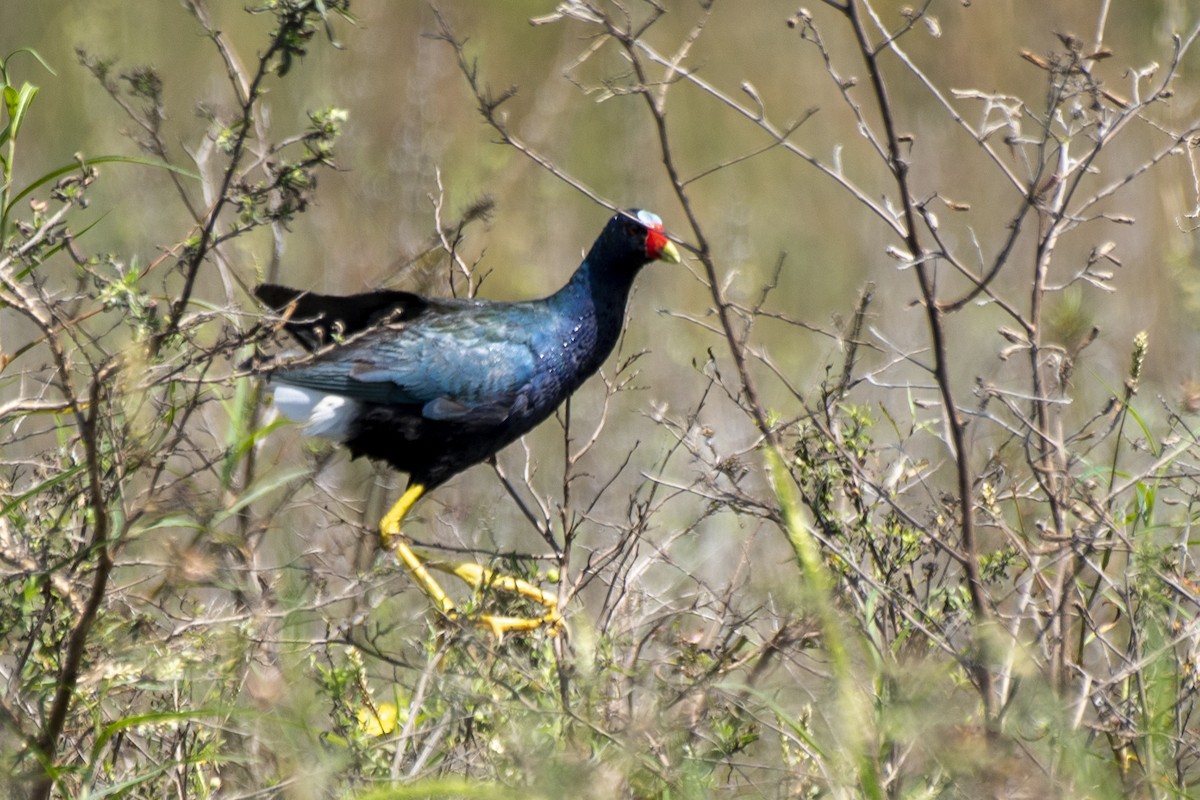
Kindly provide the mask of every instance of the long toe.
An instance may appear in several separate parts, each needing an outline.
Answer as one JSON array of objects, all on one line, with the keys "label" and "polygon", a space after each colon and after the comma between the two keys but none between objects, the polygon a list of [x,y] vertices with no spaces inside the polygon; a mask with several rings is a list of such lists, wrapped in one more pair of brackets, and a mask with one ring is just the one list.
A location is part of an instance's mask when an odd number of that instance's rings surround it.
[{"label": "long toe", "polygon": [[551,636],[557,636],[563,625],[563,618],[555,608],[542,617],[525,618],[521,617],[490,615],[478,615],[470,618],[474,623],[491,631],[498,641],[502,641],[506,633],[530,633],[534,631],[543,629]]}]

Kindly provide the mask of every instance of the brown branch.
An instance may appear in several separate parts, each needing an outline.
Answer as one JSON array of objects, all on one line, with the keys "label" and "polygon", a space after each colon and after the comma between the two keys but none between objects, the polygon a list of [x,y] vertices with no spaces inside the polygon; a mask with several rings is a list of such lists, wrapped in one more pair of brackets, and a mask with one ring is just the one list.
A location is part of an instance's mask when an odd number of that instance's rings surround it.
[{"label": "brown branch", "polygon": [[989,725],[995,716],[995,703],[985,630],[992,618],[979,566],[979,554],[974,521],[973,477],[963,423],[959,415],[952,387],[943,311],[938,307],[934,281],[929,269],[927,255],[919,239],[917,214],[908,180],[909,167],[902,154],[890,97],[878,61],[880,49],[872,45],[862,19],[858,0],[850,0],[843,6],[837,6],[851,25],[868,73],[884,127],[891,170],[895,179],[905,224],[905,240],[918,282],[926,315],[934,361],[933,369],[955,460],[961,533],[968,592],[977,626],[976,633],[977,660],[970,670],[980,692]]},{"label": "brown branch", "polygon": [[88,479],[88,503],[93,516],[92,537],[87,549],[96,553],[97,563],[90,593],[83,609],[67,640],[63,664],[57,682],[50,710],[36,745],[45,770],[35,783],[31,796],[32,800],[46,800],[52,792],[56,770],[54,764],[63,731],[77,684],[89,636],[105,595],[114,564],[109,545],[110,522],[105,489],[101,475],[98,434],[97,427],[102,388],[111,376],[111,368],[105,367],[95,374],[92,382],[87,413],[80,420],[80,437],[85,450]]},{"label": "brown branch", "polygon": [[[172,302],[166,325],[151,339],[149,349],[152,356],[157,353],[164,342],[178,331],[180,322],[189,302],[202,264],[210,251],[217,222],[226,206],[231,202],[230,191],[237,174],[251,133],[255,130],[254,121],[255,109],[262,91],[262,84],[271,70],[272,58],[284,48],[284,35],[278,32],[272,38],[269,46],[259,57],[258,66],[239,104],[241,113],[230,149],[229,161],[223,173],[216,197],[208,211],[184,265],[184,285],[177,298]],[[237,89],[240,81],[230,78]]]}]

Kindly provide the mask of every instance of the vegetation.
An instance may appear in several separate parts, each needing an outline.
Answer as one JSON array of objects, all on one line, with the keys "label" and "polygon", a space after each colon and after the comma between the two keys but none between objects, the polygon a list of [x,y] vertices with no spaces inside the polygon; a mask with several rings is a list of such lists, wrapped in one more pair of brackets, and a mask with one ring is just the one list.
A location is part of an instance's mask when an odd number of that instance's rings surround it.
[{"label": "vegetation", "polygon": [[[1198,92],[1184,80],[1200,25],[1180,4],[1020,11],[1018,4],[832,0],[778,16],[765,4],[651,1],[406,5],[334,0],[272,0],[247,11],[185,0],[180,13],[143,9],[164,68],[109,54],[104,38],[64,42],[63,23],[100,10],[38,10],[0,46],[0,770],[13,797],[239,797],[1185,797],[1200,796],[1196,703],[1200,600],[1192,525],[1200,509],[1196,297],[1191,251],[1200,205]],[[565,631],[506,637],[439,619],[402,568],[377,550],[375,527],[402,478],[297,436],[276,422],[251,371],[274,331],[248,290],[262,279],[349,293],[370,284],[462,295],[526,296],[559,284],[612,206],[656,209],[688,254],[686,268],[648,267],[619,356],[549,424],[424,502],[405,530],[423,551],[476,559],[553,587],[564,601]],[[487,593],[460,600],[493,609],[511,599]],[[561,275],[519,269],[559,259]],[[78,43],[77,66],[57,58]]]}]

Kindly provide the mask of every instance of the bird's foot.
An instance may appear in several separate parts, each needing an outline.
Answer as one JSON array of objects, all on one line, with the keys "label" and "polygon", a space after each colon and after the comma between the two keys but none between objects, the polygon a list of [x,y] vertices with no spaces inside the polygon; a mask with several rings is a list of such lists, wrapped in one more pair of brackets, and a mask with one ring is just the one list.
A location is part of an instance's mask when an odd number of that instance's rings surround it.
[{"label": "bird's foot", "polygon": [[[442,614],[449,620],[469,622],[492,632],[499,642],[508,633],[528,633],[543,629],[552,637],[562,629],[563,619],[558,609],[557,596],[524,580],[504,575],[471,562],[454,564],[435,561],[424,561],[399,537],[395,537],[389,550],[404,566]],[[433,569],[455,576],[479,592],[493,589],[518,595],[544,607],[545,614],[527,617],[461,612],[431,573]]]},{"label": "bird's foot", "polygon": [[557,636],[563,625],[563,620],[557,609],[552,609],[545,616],[528,618],[485,614],[467,616],[466,619],[478,626],[488,629],[495,637],[498,642],[503,640],[505,633],[529,633],[543,628],[549,636]]},{"label": "bird's foot", "polygon": [[[558,610],[557,596],[521,579],[497,574],[493,571],[474,563],[451,564],[434,561],[425,561],[410,548],[401,532],[402,523],[407,513],[424,492],[422,484],[412,484],[380,522],[380,539],[383,549],[397,557],[445,617],[449,619],[469,621],[491,631],[499,641],[507,633],[530,632],[544,628],[553,636],[561,629],[563,620]],[[473,587],[478,593],[486,589],[495,589],[518,595],[543,607],[546,611],[541,616],[529,617],[505,616],[486,614],[465,614],[458,611],[454,603],[430,573],[431,568],[453,575]]]},{"label": "bird's foot", "polygon": [[[544,629],[553,637],[562,629],[563,619],[558,609],[557,596],[521,579],[499,574],[475,563],[444,564],[430,561],[429,566],[451,574],[473,587],[477,592],[486,589],[494,589],[519,595],[544,607],[547,611],[540,616],[526,617],[485,614],[465,614],[462,618],[488,630],[500,641],[506,633],[526,633]],[[451,618],[459,618],[458,613],[450,613]]]}]

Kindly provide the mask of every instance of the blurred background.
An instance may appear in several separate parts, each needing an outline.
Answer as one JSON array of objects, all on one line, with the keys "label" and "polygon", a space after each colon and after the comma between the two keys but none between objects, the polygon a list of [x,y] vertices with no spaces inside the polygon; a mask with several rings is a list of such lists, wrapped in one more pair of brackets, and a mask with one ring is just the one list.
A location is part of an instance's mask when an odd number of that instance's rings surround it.
[{"label": "blurred background", "polygon": [[[300,77],[270,88],[269,117],[280,130],[302,125],[307,110],[335,106],[350,114],[337,151],[338,171],[324,174],[314,208],[291,227],[282,279],[325,291],[351,291],[391,282],[397,265],[429,241],[436,173],[440,171],[450,214],[486,193],[498,202],[492,227],[469,242],[490,275],[487,296],[521,297],[550,291],[573,267],[608,213],[510,148],[494,143],[447,45],[428,37],[436,30],[430,3],[361,1],[352,6],[358,25],[335,24],[339,50],[318,41],[294,68]],[[169,129],[181,158],[198,147],[207,126],[196,109],[227,110],[228,81],[212,47],[180,5],[100,2],[35,4],[7,11],[0,37],[2,52],[34,47],[58,74],[50,75],[28,60],[14,59],[16,74],[43,87],[28,123],[39,135],[22,142],[17,184],[74,154],[131,153],[129,124],[76,60],[75,47],[114,62],[117,70],[152,64],[164,77]],[[514,85],[518,94],[503,107],[515,135],[617,205],[654,208],[674,227],[683,223],[662,175],[653,129],[638,97],[605,97],[600,80],[621,70],[620,56],[609,48],[576,69],[571,66],[590,44],[577,24],[531,25],[529,20],[553,12],[554,2],[440,5],[478,63],[482,82],[498,90]],[[882,252],[892,241],[862,207],[794,156],[777,149],[701,179],[694,194],[734,293],[754,298],[782,253],[787,254],[778,294],[791,314],[820,325],[844,308],[867,277],[896,288],[901,308],[915,289]],[[817,110],[791,139],[827,164],[839,158],[845,173],[876,198],[889,186],[877,159],[870,156],[816,51],[785,24],[796,4],[764,1],[752,7],[720,2],[688,57],[690,66],[723,92],[748,102],[741,84],[752,84],[771,120],[781,126]],[[1060,48],[1056,32],[1093,38],[1097,6],[1090,2],[997,2],[933,4],[940,35],[921,29],[904,43],[922,70],[941,90],[972,90],[1035,98],[1046,75],[1020,56]],[[1157,350],[1150,367],[1177,375],[1181,357],[1195,342],[1177,290],[1192,238],[1179,224],[1195,190],[1183,159],[1136,182],[1118,208],[1139,223],[1113,234],[1126,258],[1115,285],[1139,287],[1139,301],[1089,296],[1086,304],[1115,338],[1149,325],[1153,341],[1177,351]],[[915,137],[911,156],[919,195],[939,192],[972,208],[953,228],[977,236],[985,254],[993,250],[1018,200],[966,135],[944,123],[945,112],[911,77],[898,69],[892,80],[903,129]],[[187,219],[160,196],[167,179],[153,170],[121,169],[103,182],[105,217],[90,236],[147,261]],[[695,89],[682,83],[668,98],[674,146],[684,166],[696,174],[769,143],[762,131]],[[1114,92],[1129,94],[1129,70],[1170,62],[1171,36],[1189,23],[1184,2],[1149,2],[1112,8],[1103,42],[1114,54],[1097,68]],[[705,293],[680,276],[651,271],[641,287],[635,338],[645,335],[657,307],[702,310]],[[213,4],[213,17],[249,60],[270,21],[233,5]],[[647,40],[666,50],[698,17],[694,3],[671,2]],[[1196,108],[1187,80],[1198,55],[1184,63],[1175,99],[1160,111],[1164,126],[1187,120]],[[862,76],[840,26],[824,25],[841,76]],[[1106,163],[1108,177],[1135,163],[1154,142],[1149,135],[1126,141],[1128,160]],[[773,355],[800,369],[821,351],[794,341]],[[959,101],[964,114],[982,116],[982,105]],[[818,3],[811,8],[818,21],[837,18]],[[257,256],[250,245],[243,256],[252,269]],[[652,334],[638,341],[686,341]],[[1025,280],[1029,272],[1012,269],[1011,280]],[[687,362],[691,352],[661,353]],[[880,5],[896,15],[903,3]]]},{"label": "blurred background", "polygon": [[[385,285],[446,294],[445,272],[405,277],[400,267],[430,244],[440,173],[448,219],[485,194],[497,204],[489,227],[470,231],[464,250],[485,277],[481,296],[508,300],[549,293],[569,275],[609,212],[506,145],[483,123],[449,45],[430,37],[438,30],[430,3],[358,2],[351,8],[359,23],[333,25],[340,49],[315,40],[291,79],[270,86],[266,106],[272,126],[281,131],[303,127],[307,111],[335,106],[349,112],[333,171],[321,173],[312,208],[289,226],[279,281],[325,292],[351,292]],[[878,284],[873,319],[893,347],[913,352],[926,346],[913,277],[885,253],[898,240],[862,204],[795,155],[777,148],[698,179],[691,192],[733,299],[752,304],[783,262],[768,308],[833,334],[867,280]],[[629,71],[613,46],[586,59],[591,32],[578,23],[530,24],[555,10],[554,2],[500,4],[448,3],[439,6],[478,64],[481,85],[518,91],[502,108],[511,132],[568,174],[619,206],[651,208],[687,242],[685,221],[662,171],[656,135],[641,98],[606,92],[604,81]],[[18,185],[80,153],[136,153],[128,120],[77,61],[76,47],[121,69],[152,64],[164,78],[168,139],[182,164],[203,143],[209,111],[230,112],[228,80],[213,48],[183,6],[105,2],[33,4],[4,14],[0,53],[32,46],[57,73],[18,58],[11,68],[42,87],[16,167]],[[1086,225],[1060,242],[1052,281],[1065,282],[1099,243],[1116,242],[1115,293],[1073,286],[1049,311],[1066,347],[1095,324],[1101,333],[1080,367],[1110,377],[1124,370],[1133,333],[1146,328],[1152,345],[1146,373],[1161,393],[1178,399],[1196,375],[1198,286],[1192,265],[1195,178],[1181,155],[1140,177],[1101,209],[1137,220],[1134,225]],[[779,129],[814,111],[790,140],[824,164],[835,164],[869,197],[879,200],[892,184],[814,48],[786,24],[796,4],[760,1],[752,6],[719,2],[685,62],[716,89],[751,107],[748,84]],[[1059,33],[1094,39],[1099,6],[1091,2],[1040,2],[937,3],[904,44],[921,70],[945,96],[973,91],[1033,99],[1045,94],[1046,73],[1021,55],[1061,49]],[[914,194],[969,205],[969,211],[938,210],[947,242],[987,264],[1003,240],[1021,197],[911,73],[897,68],[890,77],[902,132],[910,134]],[[703,362],[714,338],[664,311],[705,319],[710,305],[707,288],[681,271],[654,267],[643,274],[633,303],[626,352],[646,349],[644,390],[619,399],[623,426],[656,404],[686,406],[695,399],[693,362]],[[184,231],[190,220],[160,170],[113,165],[95,190],[89,245],[146,264]],[[695,176],[771,143],[754,124],[685,81],[672,88],[667,101],[672,146],[685,172]],[[1108,12],[1103,43],[1113,54],[1095,68],[1112,92],[1133,96],[1132,71],[1170,63],[1172,34],[1188,29],[1186,2],[1119,3]],[[956,376],[963,382],[1004,379],[998,316],[985,309],[951,320]],[[761,321],[755,338],[795,387],[813,386],[838,348],[831,336],[805,334]],[[1104,186],[1134,168],[1167,140],[1149,126],[1139,126],[1108,151],[1091,184]],[[237,4],[213,4],[214,20],[249,61],[270,24],[269,15],[247,15]],[[817,3],[811,8],[842,80],[860,82],[863,69],[835,12]],[[1183,63],[1172,101],[1155,109],[1155,123],[1172,131],[1197,113],[1197,97],[1188,80],[1200,57],[1193,51]],[[669,52],[700,15],[695,3],[672,1],[646,41]],[[1032,237],[1023,237],[999,280],[1000,293],[1020,297],[1032,276]],[[724,452],[737,452],[754,438],[743,417],[706,419]],[[237,241],[237,260],[249,284],[270,258],[266,234]],[[218,303],[250,304],[202,276],[200,295]],[[955,104],[973,125],[984,118],[983,102],[957,99]],[[789,397],[777,381],[764,385],[768,405]],[[905,4],[883,2],[880,12],[899,20]],[[966,286],[943,268],[942,288]],[[1114,378],[1097,384],[1098,397],[1110,391]]]},{"label": "blurred background", "polygon": [[[313,209],[292,224],[280,279],[307,288],[347,292],[394,282],[398,265],[429,242],[439,171],[449,215],[486,193],[498,204],[489,230],[473,233],[467,245],[489,275],[483,294],[508,299],[545,293],[561,284],[608,214],[516,151],[495,143],[445,43],[428,38],[437,28],[428,2],[363,2],[352,6],[358,25],[335,24],[339,50],[318,41],[294,68],[299,76],[271,87],[267,105],[272,123],[282,131],[304,124],[306,111],[335,105],[350,115],[337,150],[338,171],[322,174]],[[39,134],[21,142],[17,184],[74,154],[132,153],[129,123],[77,61],[74,48],[114,61],[116,70],[152,64],[164,78],[169,132],[180,160],[200,146],[206,126],[198,107],[229,111],[227,78],[212,47],[180,5],[99,0],[9,7],[0,34],[0,53],[32,46],[56,72],[52,76],[28,60],[14,59],[16,74],[43,87],[27,124]],[[623,70],[613,47],[573,68],[590,44],[579,24],[529,24],[554,10],[555,3],[515,1],[502,4],[445,3],[440,6],[479,64],[481,82],[498,91],[514,85],[518,94],[503,107],[515,135],[616,205],[654,208],[674,228],[685,223],[662,175],[653,127],[639,97],[606,97],[600,81]],[[778,148],[697,181],[693,195],[735,296],[755,298],[782,254],[787,254],[775,299],[788,314],[819,326],[843,313],[866,278],[880,283],[881,318],[897,320],[896,337],[921,333],[903,312],[916,287],[883,252],[895,240],[853,199],[796,157]],[[752,6],[720,2],[688,56],[689,66],[726,94],[749,103],[741,85],[750,84],[779,128],[816,109],[791,140],[825,163],[835,162],[872,198],[891,187],[814,49],[785,24],[796,4],[762,1]],[[1138,224],[1105,232],[1125,258],[1113,285],[1137,287],[1137,295],[1088,293],[1078,300],[1102,326],[1102,339],[1123,351],[1133,331],[1148,327],[1155,350],[1147,369],[1173,390],[1195,345],[1189,273],[1192,237],[1182,217],[1194,204],[1194,183],[1184,158],[1137,180],[1109,209],[1136,218]],[[1046,76],[1020,54],[1060,48],[1057,32],[1093,39],[1098,6],[1091,2],[996,2],[933,4],[938,36],[921,26],[904,44],[920,68],[943,92],[968,89],[1036,99]],[[912,76],[898,69],[891,78],[903,130],[913,135],[912,160],[916,192],[970,204],[970,213],[941,212],[953,241],[977,236],[982,253],[993,252],[1020,198]],[[102,181],[92,242],[149,262],[188,220],[181,206],[161,200],[168,178],[154,170],[118,167]],[[673,146],[685,169],[697,174],[770,143],[755,126],[688,84],[679,84],[667,99]],[[1186,2],[1119,3],[1109,11],[1103,42],[1114,54],[1096,68],[1113,92],[1130,94],[1130,71],[1171,61],[1171,34],[1187,29]],[[655,315],[660,307],[704,314],[706,291],[685,277],[652,269],[640,284],[631,343],[655,342],[655,357],[685,365],[698,353],[694,329]],[[213,4],[213,17],[249,60],[270,21],[233,4]],[[772,355],[803,383],[817,374],[829,342],[807,336],[772,345]],[[694,3],[672,1],[647,41],[669,51],[699,15]],[[1187,83],[1199,55],[1190,53],[1171,103],[1156,110],[1167,128],[1191,117],[1197,102]],[[1155,147],[1154,134],[1140,131],[1122,142],[1124,160],[1111,153],[1097,181],[1117,176]],[[822,25],[839,74],[852,81],[863,74],[840,25]],[[1065,262],[1094,245],[1086,233],[1062,244]],[[252,242],[240,253],[249,272],[265,261]],[[958,100],[964,116],[982,119],[982,103]],[[1004,278],[1018,284],[1029,279],[1029,270],[1013,266]],[[818,22],[837,18],[818,2],[811,7]],[[898,16],[904,3],[882,3],[883,12]]]},{"label": "blurred background", "polygon": [[[333,17],[334,48],[319,33],[286,81],[269,78],[266,108],[273,132],[303,130],[309,111],[335,107],[348,113],[332,170],[321,171],[310,208],[290,222],[277,279],[295,287],[342,294],[383,286],[447,295],[451,268],[406,269],[433,241],[436,202],[450,219],[485,195],[496,203],[488,223],[469,228],[462,252],[483,279],[480,296],[502,300],[541,296],[563,284],[611,212],[509,145],[484,123],[451,47],[435,38],[436,16],[429,2],[356,0],[354,25]],[[773,283],[750,339],[766,407],[786,416],[841,364],[846,323],[865,284],[877,286],[867,322],[872,347],[860,364],[877,378],[855,396],[879,415],[935,425],[937,395],[926,372],[896,362],[899,352],[927,361],[928,334],[913,272],[887,253],[902,242],[867,206],[804,158],[782,147],[713,93],[681,80],[666,95],[668,135],[730,300],[753,307]],[[1182,0],[1105,4],[1093,0],[937,2],[901,44],[929,85],[889,54],[883,60],[908,148],[914,195],[932,200],[942,238],[978,273],[987,270],[1025,198],[928,89],[933,85],[973,127],[994,116],[975,95],[1021,98],[1036,112],[1046,92],[1047,71],[1034,62],[1062,49],[1064,34],[1095,43],[1100,9],[1108,8],[1095,74],[1113,95],[1134,99],[1168,69],[1176,36],[1197,25],[1197,7]],[[1049,283],[1066,284],[1108,242],[1120,264],[1107,288],[1080,282],[1050,297],[1044,337],[1070,351],[1099,329],[1075,364],[1070,415],[1089,418],[1123,385],[1135,333],[1146,330],[1150,343],[1142,394],[1148,424],[1196,400],[1200,288],[1193,256],[1199,186],[1190,144],[1140,170],[1200,114],[1200,51],[1193,49],[1179,65],[1173,96],[1136,121],[1092,167],[1081,193],[1132,180],[1092,210],[1109,216],[1081,223],[1058,243]],[[695,240],[664,171],[657,133],[642,97],[621,93],[630,83],[628,62],[611,42],[593,53],[594,28],[570,19],[551,22],[552,0],[509,0],[503,3],[441,2],[438,7],[477,64],[480,85],[517,92],[501,109],[510,134],[593,192],[618,206],[654,209],[685,245]],[[39,85],[14,170],[18,187],[81,154],[137,154],[137,130],[79,62],[77,48],[122,70],[152,64],[164,81],[167,140],[181,165],[203,145],[211,116],[233,113],[228,78],[212,43],[179,3],[97,0],[16,4],[9,0],[0,13],[0,56],[27,46],[37,51],[54,73],[23,56],[9,60],[9,80]],[[602,443],[581,462],[580,497],[606,490],[579,543],[586,552],[599,549],[630,514],[629,500],[651,477],[667,486],[694,486],[698,474],[730,458],[749,465],[760,488],[753,423],[719,389],[702,402],[714,375],[733,379],[699,266],[654,264],[639,278],[622,353],[604,368],[611,381],[621,360],[642,351],[630,389],[612,398]],[[681,62],[719,93],[763,114],[778,130],[803,119],[788,141],[885,207],[895,183],[842,96],[844,88],[878,130],[861,60],[837,11],[815,1],[808,9],[831,60],[787,22],[799,13],[795,1],[718,2]],[[714,513],[701,499],[684,493],[655,519],[665,547],[639,577],[648,596],[663,598],[738,586],[747,605],[788,593],[795,576],[789,549],[772,524],[742,514]],[[321,467],[314,492],[273,520],[265,546],[277,563],[309,559],[299,575],[346,576],[371,566],[375,542],[365,533],[402,486],[400,477],[339,455]],[[159,169],[107,164],[75,226],[92,225],[82,243],[131,264],[147,265],[187,235],[193,222]],[[538,554],[546,549],[490,471],[481,466],[457,479],[418,508],[418,540]],[[964,406],[978,381],[1018,386],[1024,370],[1003,358],[1005,317],[993,306],[977,304],[948,319],[952,373]],[[551,422],[529,436],[532,489],[553,498],[561,480],[562,430]],[[248,64],[264,40],[272,19],[246,14],[240,3],[212,3],[210,14]],[[1036,226],[1029,223],[994,287],[1018,308],[1029,301]],[[703,14],[699,3],[665,0],[666,13],[644,36],[660,53],[673,54]],[[273,242],[265,230],[235,241],[226,254],[246,287],[265,276]],[[1023,178],[1029,161],[1016,137],[1041,133],[1036,115],[1025,110],[992,139],[1009,170]],[[202,273],[196,299],[236,314],[259,312],[251,298],[210,271]],[[261,446],[263,471],[314,458],[295,432],[279,431]],[[576,436],[585,438],[603,414],[604,384],[593,380],[571,407]],[[895,432],[912,462],[947,458],[938,438],[908,439],[911,430]],[[1006,433],[971,429],[973,456],[982,468]],[[217,448],[229,417],[221,404],[208,404],[201,417]],[[955,298],[970,284],[939,264],[939,294]],[[512,475],[526,468],[526,451],[515,445],[500,459]],[[710,458],[665,458],[682,436]],[[416,599],[404,605],[406,631],[420,629],[425,610]],[[885,25],[901,24],[907,3],[879,2]],[[0,311],[0,344],[21,326]],[[386,591],[399,594],[408,582],[395,577]],[[952,485],[938,473],[932,487]]]},{"label": "blurred background", "polygon": [[[544,294],[561,285],[609,213],[519,153],[502,144],[482,120],[449,46],[430,37],[437,28],[430,3],[363,1],[352,6],[358,25],[334,24],[339,49],[315,41],[290,80],[270,86],[266,106],[275,129],[301,128],[308,110],[337,107],[349,112],[333,171],[323,173],[311,208],[289,227],[279,281],[327,292],[349,292],[390,284],[432,293],[447,292],[441,275],[426,273],[416,287],[398,269],[430,242],[440,172],[447,218],[486,194],[497,202],[488,230],[472,230],[464,248],[486,278],[481,295],[505,300]],[[770,308],[819,328],[834,331],[866,280],[879,284],[874,316],[896,348],[924,347],[914,281],[885,253],[896,237],[849,194],[791,153],[777,148],[701,178],[691,192],[734,299],[752,303],[784,259]],[[207,110],[230,112],[228,80],[212,45],[179,4],[101,1],[32,4],[8,9],[0,33],[0,52],[33,47],[57,73],[52,76],[28,59],[13,59],[13,73],[42,87],[16,167],[18,185],[73,156],[136,152],[129,123],[78,61],[76,47],[121,69],[152,64],[163,76],[169,140],[182,164],[204,141]],[[688,232],[662,171],[654,129],[640,96],[610,96],[602,82],[627,70],[612,46],[579,64],[591,33],[578,23],[530,24],[555,10],[554,2],[513,1],[502,4],[444,3],[439,6],[478,64],[481,84],[518,93],[502,107],[513,134],[615,205],[655,209],[686,242]],[[1193,274],[1190,212],[1197,201],[1188,159],[1179,156],[1141,176],[1102,209],[1137,220],[1092,234],[1088,225],[1059,244],[1062,279],[1101,241],[1116,241],[1116,292],[1073,291],[1058,301],[1053,317],[1067,339],[1097,324],[1101,332],[1084,368],[1123,369],[1133,332],[1147,328],[1152,346],[1146,370],[1161,391],[1176,397],[1195,376],[1197,286]],[[835,164],[872,199],[891,189],[890,178],[862,136],[817,51],[786,24],[796,4],[760,1],[752,6],[719,2],[685,62],[720,91],[750,106],[747,83],[779,129],[815,110],[790,140],[826,164]],[[923,24],[904,42],[915,63],[945,95],[972,90],[1031,99],[1044,94],[1045,73],[1020,55],[1061,49],[1058,33],[1094,39],[1099,6],[1092,2],[1045,3],[998,0],[986,3],[934,3],[936,29]],[[914,192],[969,205],[970,211],[939,211],[947,241],[987,263],[1004,237],[1021,197],[912,75],[898,68],[890,78],[903,132],[910,133]],[[687,404],[692,361],[703,358],[712,338],[660,310],[704,318],[709,305],[706,288],[680,271],[650,269],[639,283],[626,350],[650,349],[648,390],[631,397],[622,419],[654,402]],[[190,224],[162,172],[113,165],[95,190],[89,244],[146,264]],[[754,124],[685,82],[667,98],[672,145],[685,172],[696,175],[771,143]],[[1102,42],[1113,54],[1095,69],[1114,93],[1132,95],[1132,71],[1171,61],[1171,36],[1191,23],[1186,2],[1167,0],[1111,7]],[[759,335],[770,356],[798,387],[819,379],[837,343],[763,322]],[[997,339],[987,311],[952,323],[960,379],[998,377]],[[1144,125],[1109,150],[1094,179],[1098,186],[1124,175],[1166,140]],[[236,4],[213,4],[213,18],[249,61],[270,23],[268,15],[248,15]],[[835,13],[817,2],[811,8],[841,78],[861,81],[862,68]],[[1197,112],[1189,78],[1200,56],[1192,51],[1181,67],[1174,98],[1156,109],[1156,123],[1172,130]],[[695,3],[672,1],[646,40],[669,52],[700,15]],[[1023,238],[999,283],[1017,294],[1031,279],[1032,245]],[[268,261],[269,237],[238,241],[238,259],[248,282]],[[956,105],[972,124],[984,118],[983,103],[958,99]],[[905,3],[881,3],[881,14],[899,19]],[[225,302],[220,286],[201,283],[210,300]],[[741,424],[728,447],[742,446],[751,432]],[[767,401],[787,397],[769,383]],[[959,285],[943,270],[943,287]]]}]

